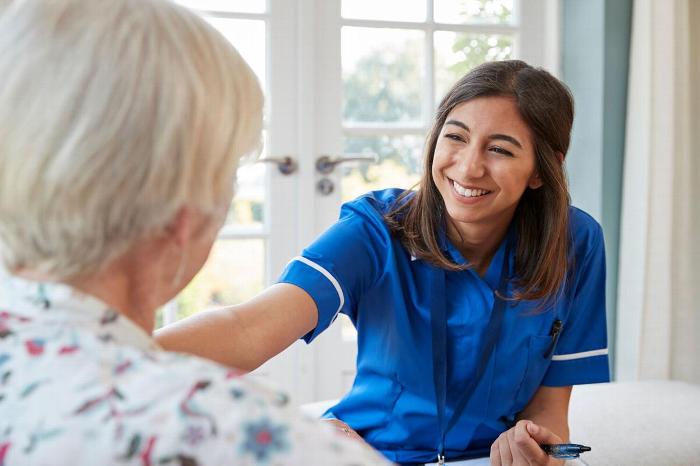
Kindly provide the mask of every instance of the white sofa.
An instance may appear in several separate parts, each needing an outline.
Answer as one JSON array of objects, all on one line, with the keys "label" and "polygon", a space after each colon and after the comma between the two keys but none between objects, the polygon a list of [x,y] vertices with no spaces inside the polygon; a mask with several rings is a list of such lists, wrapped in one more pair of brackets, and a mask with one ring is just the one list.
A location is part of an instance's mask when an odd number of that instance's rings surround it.
[{"label": "white sofa", "polygon": [[[591,446],[592,450],[581,457],[589,466],[700,466],[700,386],[676,381],[644,381],[575,386],[571,399],[569,419],[572,441]],[[302,413],[318,418],[335,401],[323,401],[300,406]]]},{"label": "white sofa", "polygon": [[581,456],[590,466],[700,466],[700,386],[676,381],[645,381],[576,386],[572,395],[570,407],[570,428],[572,441],[592,446],[592,451]]}]

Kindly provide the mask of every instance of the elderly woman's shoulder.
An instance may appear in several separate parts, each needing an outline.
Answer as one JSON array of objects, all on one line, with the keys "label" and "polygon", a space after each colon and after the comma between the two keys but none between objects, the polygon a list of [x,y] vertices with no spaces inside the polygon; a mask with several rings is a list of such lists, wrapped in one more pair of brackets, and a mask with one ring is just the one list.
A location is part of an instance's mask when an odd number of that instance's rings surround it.
[{"label": "elderly woman's shoulder", "polygon": [[[213,454],[224,445],[220,459],[240,461],[249,457],[256,465],[258,460],[271,465],[314,464],[331,464],[340,466],[388,464],[375,452],[364,445],[349,441],[329,426],[320,426],[318,420],[304,418],[291,406],[289,398],[285,393],[264,387],[242,371],[225,367],[201,358],[182,354],[157,351],[143,354],[147,365],[141,373],[142,380],[134,379],[133,391],[149,390],[146,385],[159,386],[150,396],[158,405],[160,419],[170,419],[164,434],[180,443],[181,452],[195,454],[208,444],[207,455]],[[189,447],[181,445],[179,440],[193,434],[193,429],[198,431],[196,442]]]},{"label": "elderly woman's shoulder", "polygon": [[176,393],[183,390],[187,393],[206,395],[214,400],[218,397],[223,397],[225,402],[240,403],[251,401],[258,405],[262,404],[277,407],[284,406],[289,399],[284,393],[272,390],[263,386],[256,382],[244,371],[227,367],[200,357],[186,354],[163,351],[146,351],[141,353],[140,359],[142,366],[141,371],[144,377],[158,381],[159,385],[163,385],[164,392]]}]

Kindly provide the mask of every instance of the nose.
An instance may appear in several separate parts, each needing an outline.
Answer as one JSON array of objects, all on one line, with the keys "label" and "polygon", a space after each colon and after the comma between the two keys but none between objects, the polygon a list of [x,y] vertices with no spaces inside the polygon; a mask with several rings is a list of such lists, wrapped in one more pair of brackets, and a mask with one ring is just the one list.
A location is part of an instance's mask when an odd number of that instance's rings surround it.
[{"label": "nose", "polygon": [[467,146],[461,151],[459,164],[461,173],[463,173],[467,179],[472,178],[476,179],[484,176],[486,169],[485,164],[484,155],[477,145],[473,144]]}]

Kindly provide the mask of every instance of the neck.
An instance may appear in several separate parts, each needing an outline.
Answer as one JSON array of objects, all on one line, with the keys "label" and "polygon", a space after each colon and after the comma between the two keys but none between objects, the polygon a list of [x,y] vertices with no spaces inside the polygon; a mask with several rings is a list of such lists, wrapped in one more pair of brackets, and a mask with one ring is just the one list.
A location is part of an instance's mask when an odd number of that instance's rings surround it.
[{"label": "neck", "polygon": [[151,335],[154,329],[156,308],[160,304],[157,299],[158,291],[152,284],[156,281],[145,272],[147,267],[139,266],[139,262],[123,258],[118,258],[99,271],[63,280],[41,273],[30,270],[19,270],[14,272],[17,276],[36,281],[64,283],[83,293],[99,299],[111,308],[128,318]]},{"label": "neck", "polygon": [[485,223],[461,223],[452,221],[448,222],[448,236],[453,243],[464,257],[479,275],[484,276],[494,255],[505,236],[512,219],[512,214],[505,221]]},{"label": "neck", "polygon": [[155,293],[150,292],[140,283],[148,283],[148,280],[140,280],[141,274],[135,270],[130,270],[130,267],[114,267],[110,266],[103,271],[95,273],[88,277],[79,277],[66,281],[67,284],[84,293],[99,299],[118,312],[128,318],[151,335],[154,329],[155,321],[155,315],[158,305],[154,300]]}]

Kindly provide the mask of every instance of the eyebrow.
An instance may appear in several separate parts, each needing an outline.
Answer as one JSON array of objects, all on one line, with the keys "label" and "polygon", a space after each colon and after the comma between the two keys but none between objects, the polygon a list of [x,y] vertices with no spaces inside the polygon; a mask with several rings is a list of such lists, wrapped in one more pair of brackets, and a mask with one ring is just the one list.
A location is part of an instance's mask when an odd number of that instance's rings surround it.
[{"label": "eyebrow", "polygon": [[468,126],[461,122],[457,120],[449,120],[445,122],[445,125],[449,125],[450,124],[455,125],[467,131],[468,133],[470,130],[470,128]]},{"label": "eyebrow", "polygon": [[517,139],[516,139],[511,136],[503,134],[494,134],[489,136],[490,139],[495,140],[503,140],[509,142],[522,150],[522,146]]},{"label": "eyebrow", "polygon": [[[522,149],[522,145],[518,140],[511,136],[504,134],[496,133],[498,134],[489,135],[489,139],[496,140],[502,140],[510,143],[521,149]],[[463,129],[468,132],[470,132],[470,128],[463,123],[457,120],[449,120],[445,122],[445,125],[454,125],[459,127]]]}]

